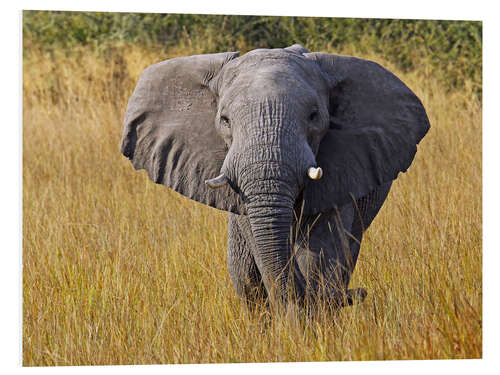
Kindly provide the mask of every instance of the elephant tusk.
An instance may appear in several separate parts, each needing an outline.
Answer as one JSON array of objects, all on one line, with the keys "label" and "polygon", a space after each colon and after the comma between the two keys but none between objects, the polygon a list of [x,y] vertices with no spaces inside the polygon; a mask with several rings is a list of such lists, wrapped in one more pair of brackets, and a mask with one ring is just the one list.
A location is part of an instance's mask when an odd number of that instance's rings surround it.
[{"label": "elephant tusk", "polygon": [[224,174],[222,174],[212,179],[206,180],[205,179],[205,184],[211,188],[215,189],[218,188],[219,188],[227,184],[229,180],[228,179]]},{"label": "elephant tusk", "polygon": [[309,178],[313,180],[320,180],[323,174],[321,167],[316,167],[318,168],[312,167],[310,167],[307,173]]}]

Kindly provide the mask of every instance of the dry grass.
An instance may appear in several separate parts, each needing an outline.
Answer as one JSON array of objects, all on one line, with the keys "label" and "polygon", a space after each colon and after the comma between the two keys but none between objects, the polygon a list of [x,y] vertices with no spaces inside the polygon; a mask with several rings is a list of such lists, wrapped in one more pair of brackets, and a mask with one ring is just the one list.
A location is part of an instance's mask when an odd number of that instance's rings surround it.
[{"label": "dry grass", "polygon": [[[357,360],[458,358],[482,357],[481,150],[481,104],[470,92],[448,93],[424,70],[398,75],[419,95],[428,111],[433,128],[423,141],[410,171],[398,179],[381,213],[367,233],[351,287],[365,287],[370,293],[363,304],[342,310],[335,319],[324,311],[313,319],[302,321],[292,310],[285,316],[269,316],[261,311],[250,311],[242,305],[232,289],[226,267],[226,214],[189,200],[148,180],[144,171],[138,173],[118,151],[124,108],[142,68],[165,57],[135,46],[116,46],[100,58],[84,49],[48,56],[32,45],[24,61],[23,108],[23,364],[27,366],[62,365]],[[170,56],[190,54],[199,51],[186,49],[171,52]],[[365,56],[384,63],[380,56]]]}]

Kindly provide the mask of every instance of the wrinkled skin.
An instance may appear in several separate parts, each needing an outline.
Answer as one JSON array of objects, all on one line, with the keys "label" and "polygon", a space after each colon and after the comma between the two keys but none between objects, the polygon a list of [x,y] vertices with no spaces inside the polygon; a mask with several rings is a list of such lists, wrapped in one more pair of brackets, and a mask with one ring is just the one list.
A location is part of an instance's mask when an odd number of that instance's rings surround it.
[{"label": "wrinkled skin", "polygon": [[[379,211],[397,174],[409,167],[416,151],[416,145],[429,129],[427,117],[419,100],[401,81],[380,66],[364,60],[327,54],[311,53],[301,46],[295,45],[286,49],[254,50],[240,57],[235,53],[193,56],[155,64],[144,72],[128,105],[122,142],[122,153],[131,159],[136,169],[146,169],[152,179],[200,202],[229,211],[229,234],[228,267],[236,293],[247,301],[263,296],[286,304],[292,300],[303,304],[322,295],[337,306],[363,299],[367,293],[363,290],[347,290],[349,280],[356,263],[363,234]],[[308,177],[308,168],[320,166],[324,176],[314,181]]]}]

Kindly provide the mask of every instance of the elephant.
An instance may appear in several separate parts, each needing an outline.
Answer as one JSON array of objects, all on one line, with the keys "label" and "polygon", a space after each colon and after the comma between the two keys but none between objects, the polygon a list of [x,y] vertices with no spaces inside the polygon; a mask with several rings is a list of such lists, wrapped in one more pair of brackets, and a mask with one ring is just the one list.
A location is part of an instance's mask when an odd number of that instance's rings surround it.
[{"label": "elephant", "polygon": [[189,198],[228,213],[228,271],[236,294],[245,302],[270,301],[275,305],[307,305],[321,297],[333,305],[341,307],[363,301],[367,293],[364,288],[347,289],[355,267],[364,233],[378,213],[399,173],[407,171],[415,156],[418,144],[431,127],[421,100],[400,79],[377,63],[356,57],[311,51],[297,44],[285,48],[255,49],[241,55],[236,51],[172,58],[149,66],[142,73],[126,108],[120,152],[131,161],[135,170],[144,169],[153,182],[164,185]]}]

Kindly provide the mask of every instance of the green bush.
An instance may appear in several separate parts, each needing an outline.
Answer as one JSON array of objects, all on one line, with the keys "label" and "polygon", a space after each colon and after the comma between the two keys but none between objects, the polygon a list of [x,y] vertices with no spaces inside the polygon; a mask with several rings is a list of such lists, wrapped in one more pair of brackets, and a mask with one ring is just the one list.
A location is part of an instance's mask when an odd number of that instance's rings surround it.
[{"label": "green bush", "polygon": [[206,53],[237,49],[243,45],[248,49],[281,47],[298,43],[312,50],[334,50],[349,46],[361,51],[372,51],[383,56],[405,71],[409,71],[421,64],[427,64],[431,74],[439,75],[449,88],[461,88],[467,79],[473,86],[476,93],[480,96],[482,87],[482,23],[475,21],[452,21],[336,18],[214,15],[81,12],[23,11],[23,40],[39,44],[45,49],[65,48],[69,49],[77,45],[92,45],[98,50],[112,41],[125,41],[168,50],[175,46],[193,46]]}]

